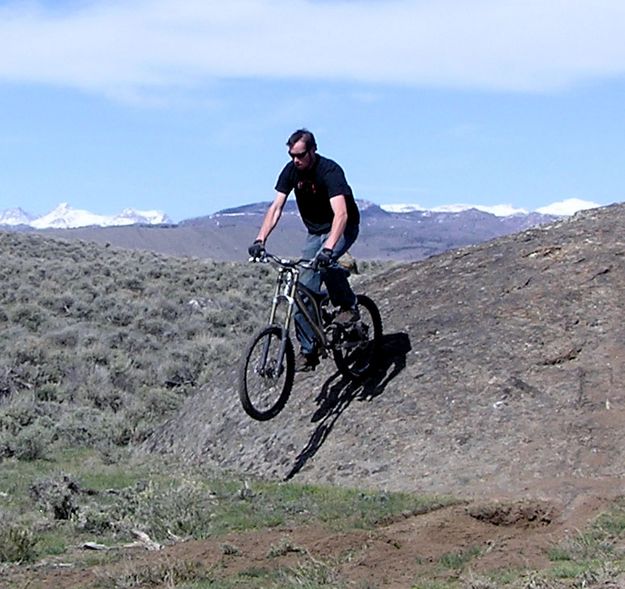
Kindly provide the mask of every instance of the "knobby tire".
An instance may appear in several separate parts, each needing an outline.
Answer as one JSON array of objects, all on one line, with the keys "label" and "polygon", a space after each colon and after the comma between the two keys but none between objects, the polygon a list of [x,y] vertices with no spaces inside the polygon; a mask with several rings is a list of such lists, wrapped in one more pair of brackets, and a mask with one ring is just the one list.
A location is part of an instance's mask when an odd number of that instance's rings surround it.
[{"label": "knobby tire", "polygon": [[[239,396],[243,408],[250,417],[260,421],[266,421],[276,416],[284,407],[289,397],[293,384],[295,368],[295,358],[292,343],[287,333],[280,326],[268,326],[258,331],[251,339],[245,351],[239,369]],[[284,343],[285,348],[281,367],[277,366],[280,347]],[[266,345],[268,353],[263,367],[263,359]]]},{"label": "knobby tire", "polygon": [[380,313],[374,301],[365,295],[360,294],[356,297],[361,316],[360,321],[368,327],[368,340],[361,350],[347,351],[343,345],[339,344],[333,350],[334,360],[339,371],[345,376],[353,380],[359,380],[369,375],[375,367],[381,349],[383,333],[383,327]]}]

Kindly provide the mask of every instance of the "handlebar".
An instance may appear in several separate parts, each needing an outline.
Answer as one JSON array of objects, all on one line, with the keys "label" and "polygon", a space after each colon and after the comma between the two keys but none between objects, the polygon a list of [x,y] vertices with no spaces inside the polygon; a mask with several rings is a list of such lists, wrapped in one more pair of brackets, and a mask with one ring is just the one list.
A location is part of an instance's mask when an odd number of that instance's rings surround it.
[{"label": "handlebar", "polygon": [[308,259],[304,258],[294,259],[281,258],[269,252],[265,252],[263,256],[259,257],[250,257],[248,261],[256,263],[273,263],[284,268],[291,268],[300,267],[300,268],[316,270],[317,266],[314,259]]}]

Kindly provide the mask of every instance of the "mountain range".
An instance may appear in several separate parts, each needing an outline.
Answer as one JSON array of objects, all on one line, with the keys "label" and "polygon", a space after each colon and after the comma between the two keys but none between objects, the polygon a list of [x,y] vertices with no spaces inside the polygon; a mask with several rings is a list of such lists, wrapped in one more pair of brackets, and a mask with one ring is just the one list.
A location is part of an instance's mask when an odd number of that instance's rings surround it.
[{"label": "mountain range", "polygon": [[[103,215],[72,207],[65,201],[43,216],[34,215],[19,207],[0,210],[0,226],[23,226],[38,229],[63,229],[96,226],[104,227],[140,224],[147,225],[172,224],[171,218],[163,212],[156,210],[140,211],[130,208],[123,209],[121,213],[113,215]],[[417,204],[384,204],[379,206],[384,212],[400,214],[421,213],[459,213],[475,209],[498,217],[523,216],[534,214],[525,209],[509,205],[496,205],[490,206],[459,204],[441,206],[428,209]],[[600,206],[595,203],[578,199],[568,199],[537,209],[535,213],[552,216],[563,216],[570,215],[580,210]],[[217,212],[216,216],[227,214],[244,214],[251,210],[256,211],[258,204],[242,206]],[[366,201],[359,201],[360,207],[365,209],[375,205]],[[290,213],[294,210],[293,201],[288,202]],[[264,208],[267,203],[260,203]]]},{"label": "mountain range", "polygon": [[[125,210],[118,215],[106,217],[75,209],[64,203],[43,217],[34,218],[20,209],[0,210],[0,226],[8,230],[33,231],[65,239],[78,239],[128,249],[148,250],[169,255],[198,257],[222,261],[247,259],[247,245],[255,238],[269,202],[259,202],[222,210],[210,215],[185,220],[175,224],[162,212]],[[585,201],[565,201],[542,211],[529,212],[509,207],[472,207],[468,205],[455,205],[428,211],[417,205],[379,205],[366,201],[358,201],[361,212],[361,232],[351,252],[360,259],[393,260],[419,260],[450,249],[474,244],[552,222],[583,208],[594,208],[596,204]],[[269,246],[274,253],[287,256],[299,255],[304,230],[294,200],[288,200],[281,221],[271,236]],[[558,210],[561,214],[545,214],[545,210]]]},{"label": "mountain range", "polygon": [[106,227],[111,226],[122,226],[139,224],[154,225],[171,223],[171,219],[161,211],[139,211],[129,208],[123,209],[121,213],[112,216],[100,215],[84,210],[73,208],[67,203],[62,203],[45,215],[38,217],[27,212],[21,208],[12,208],[0,211],[0,226],[25,226],[37,229],[61,228],[62,229],[92,226]]}]

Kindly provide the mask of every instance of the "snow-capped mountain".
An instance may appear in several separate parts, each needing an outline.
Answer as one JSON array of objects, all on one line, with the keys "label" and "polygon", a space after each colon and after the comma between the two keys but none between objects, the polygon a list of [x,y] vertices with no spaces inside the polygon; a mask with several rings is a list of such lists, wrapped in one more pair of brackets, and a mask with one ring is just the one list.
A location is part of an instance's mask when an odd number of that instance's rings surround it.
[{"label": "snow-capped mountain", "polygon": [[[256,202],[171,224],[161,212],[124,210],[120,214],[108,217],[74,209],[64,203],[47,215],[30,221],[22,211],[0,212],[5,222],[29,221],[16,227],[17,231],[28,231],[28,227],[46,228],[46,235],[68,239],[81,239],[128,249],[147,249],[169,255],[208,257],[217,260],[246,260],[247,243],[257,234],[270,202]],[[463,247],[535,227],[551,224],[579,210],[603,206],[587,201],[571,200],[549,205],[550,214],[536,211],[526,212],[506,205],[497,208],[466,205],[452,205],[434,210],[416,205],[382,205],[360,200],[362,238],[355,244],[354,255],[363,259],[390,260],[419,260],[451,249]],[[280,229],[272,238],[272,250],[286,256],[298,256],[303,227],[293,198],[286,203]],[[167,223],[167,228],[156,226],[146,233],[140,225]],[[127,225],[110,231],[110,225]]]},{"label": "snow-capped mountain", "polygon": [[[489,206],[485,205],[458,204],[444,205],[428,209],[418,204],[383,204],[379,207],[388,212],[399,213],[423,212],[427,211],[439,213],[459,213],[468,210],[473,209],[492,214],[498,217],[505,217],[517,215],[527,215],[530,211],[507,204]],[[539,208],[535,212],[545,215],[564,216],[569,216],[579,211],[603,206],[597,203],[580,199],[573,198],[553,203],[547,206]]]},{"label": "snow-capped mountain", "polygon": [[580,199],[573,198],[558,202],[556,202],[551,204],[537,209],[536,212],[547,215],[568,216],[580,211],[600,207],[601,205],[593,202]]},{"label": "snow-capped mountain", "polygon": [[84,210],[72,208],[68,203],[62,203],[53,210],[45,215],[38,217],[29,214],[19,208],[0,211],[0,225],[26,225],[38,229],[58,228],[62,229],[92,226],[115,226],[139,224],[153,225],[171,223],[169,217],[161,211],[138,211],[130,208],[124,209],[121,213],[112,216],[100,215]]},{"label": "snow-capped mountain", "polygon": [[27,225],[36,218],[20,208],[11,208],[0,211],[0,225]]},{"label": "snow-capped mountain", "polygon": [[[171,224],[172,220],[163,212],[155,210],[141,211],[127,208],[115,215],[100,215],[86,210],[73,208],[67,203],[62,203],[45,215],[37,217],[19,208],[0,210],[0,226],[27,226],[37,229],[64,229],[95,226],[105,227],[131,225],[150,225]],[[460,214],[466,211],[475,210],[502,218],[531,216],[535,214],[557,217],[572,215],[578,211],[603,206],[594,202],[574,198],[550,204],[533,212],[507,204],[495,205],[454,204],[428,208],[415,204],[377,204],[362,200],[358,200],[361,211],[366,215],[369,210],[410,216],[415,213],[429,214],[434,213]],[[237,216],[264,214],[269,203],[255,203],[222,210],[209,217]],[[295,203],[291,200],[287,202],[284,213],[298,214]]]}]

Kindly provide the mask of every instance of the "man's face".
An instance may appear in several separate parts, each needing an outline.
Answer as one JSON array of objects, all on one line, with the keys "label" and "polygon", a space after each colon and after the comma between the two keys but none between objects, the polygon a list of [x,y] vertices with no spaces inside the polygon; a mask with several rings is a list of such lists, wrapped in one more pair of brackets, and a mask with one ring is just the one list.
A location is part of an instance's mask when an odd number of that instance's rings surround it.
[{"label": "man's face", "polygon": [[289,156],[291,157],[296,168],[301,171],[305,171],[311,168],[314,162],[315,149],[307,149],[305,141],[301,139],[294,144],[289,150]]}]

